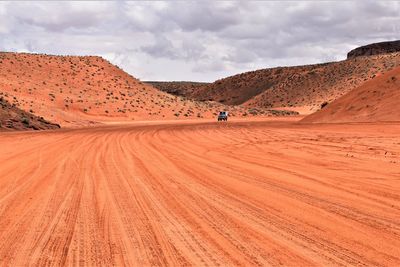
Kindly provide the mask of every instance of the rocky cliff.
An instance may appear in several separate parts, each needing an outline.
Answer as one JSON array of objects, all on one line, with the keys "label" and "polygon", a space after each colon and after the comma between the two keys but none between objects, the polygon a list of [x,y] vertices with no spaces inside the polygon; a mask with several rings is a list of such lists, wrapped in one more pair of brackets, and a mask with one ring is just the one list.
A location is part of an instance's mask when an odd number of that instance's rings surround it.
[{"label": "rocky cliff", "polygon": [[357,57],[363,56],[367,56],[383,54],[398,52],[400,52],[400,40],[396,40],[398,41],[391,41],[376,43],[371,44],[359,47],[352,50],[347,54],[347,58],[350,59]]}]

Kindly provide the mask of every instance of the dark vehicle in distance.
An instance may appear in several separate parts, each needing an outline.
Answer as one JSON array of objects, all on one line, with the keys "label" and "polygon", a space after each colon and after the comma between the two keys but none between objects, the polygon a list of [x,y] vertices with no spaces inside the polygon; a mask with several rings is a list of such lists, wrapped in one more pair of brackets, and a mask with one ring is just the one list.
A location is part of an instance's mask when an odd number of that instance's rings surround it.
[{"label": "dark vehicle in distance", "polygon": [[227,121],[228,119],[228,112],[226,111],[223,111],[219,112],[219,114],[217,119],[219,120],[217,121]]}]

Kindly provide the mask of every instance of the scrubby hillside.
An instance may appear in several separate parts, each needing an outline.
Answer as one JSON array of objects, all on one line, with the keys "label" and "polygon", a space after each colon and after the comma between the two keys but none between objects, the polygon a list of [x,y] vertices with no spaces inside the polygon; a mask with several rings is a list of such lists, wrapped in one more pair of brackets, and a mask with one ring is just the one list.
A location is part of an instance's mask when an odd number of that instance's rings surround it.
[{"label": "scrubby hillside", "polygon": [[393,53],[391,54],[357,58],[336,62],[312,65],[291,67],[282,67],[265,69],[248,72],[225,78],[217,81],[209,85],[199,88],[188,97],[199,100],[212,100],[231,105],[236,105],[240,104],[249,107],[276,108],[286,107],[299,110],[305,107],[309,112],[318,110],[323,102],[330,102],[343,95],[367,81],[388,71],[400,65],[400,53]]},{"label": "scrubby hillside", "polygon": [[363,56],[368,56],[372,55],[385,54],[397,52],[400,52],[400,40],[396,41],[392,41],[375,43],[359,47],[350,51],[347,55],[347,59],[352,58]]},{"label": "scrubby hillside", "polygon": [[150,81],[145,81],[145,83],[147,83],[160,90],[174,95],[183,96],[189,96],[193,94],[198,88],[208,85],[210,83],[198,82],[193,82],[179,81],[181,82],[175,81],[170,82]]},{"label": "scrubby hillside", "polygon": [[188,100],[165,93],[136,79],[119,68],[100,57],[92,56],[79,57],[75,56],[55,56],[20,53],[0,53],[0,92],[4,98],[17,107],[63,125],[83,125],[110,120],[149,120],[170,119],[192,117],[214,117],[219,110],[229,110],[234,116],[245,113],[246,109],[239,107],[226,107],[220,104],[211,102],[204,103]]},{"label": "scrubby hillside", "polygon": [[39,117],[27,112],[23,111],[7,102],[4,98],[0,97],[0,130],[35,130],[56,129],[60,128],[59,125],[48,122],[43,117]]},{"label": "scrubby hillside", "polygon": [[366,122],[389,121],[400,121],[400,67],[372,80],[353,90],[344,96],[338,99],[321,110],[304,118],[301,122],[316,123],[347,122]]}]

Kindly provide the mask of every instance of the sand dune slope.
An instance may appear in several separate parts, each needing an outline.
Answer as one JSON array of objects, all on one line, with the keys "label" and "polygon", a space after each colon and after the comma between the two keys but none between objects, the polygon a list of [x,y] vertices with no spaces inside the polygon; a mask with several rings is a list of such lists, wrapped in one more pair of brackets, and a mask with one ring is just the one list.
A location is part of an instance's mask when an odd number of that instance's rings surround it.
[{"label": "sand dune slope", "polygon": [[323,102],[327,101],[331,102],[352,90],[360,86],[364,83],[393,69],[400,66],[400,53],[390,53],[392,54],[377,55],[365,57],[359,57],[341,61],[302,66],[270,68],[247,72],[224,78],[213,83],[188,92],[188,96],[194,99],[212,100],[227,104],[241,104],[247,107],[258,107],[275,108],[288,107],[298,110],[306,108],[308,112],[318,110]]},{"label": "sand dune slope", "polygon": [[0,52],[0,96],[21,109],[35,114],[63,126],[90,125],[95,123],[107,121],[155,120],[166,119],[193,118],[214,118],[218,110],[228,110],[234,115],[240,115],[247,110],[239,107],[229,107],[213,102],[197,102],[170,95],[140,81],[99,56],[58,56],[22,53],[8,53]]},{"label": "sand dune slope", "polygon": [[380,125],[353,126],[317,125],[304,126],[277,122],[240,122],[227,124],[198,123],[133,126],[121,126],[38,133],[1,133],[0,142],[0,263],[11,266],[32,265],[83,265],[180,266],[184,265],[207,266],[245,265],[260,266],[271,265],[308,266],[317,264],[328,266],[351,265],[400,266],[400,166],[400,125],[387,125],[383,132]]},{"label": "sand dune slope", "polygon": [[301,122],[325,122],[365,122],[388,121],[400,121],[400,68],[397,68],[360,86],[327,106],[321,110],[304,118]]}]

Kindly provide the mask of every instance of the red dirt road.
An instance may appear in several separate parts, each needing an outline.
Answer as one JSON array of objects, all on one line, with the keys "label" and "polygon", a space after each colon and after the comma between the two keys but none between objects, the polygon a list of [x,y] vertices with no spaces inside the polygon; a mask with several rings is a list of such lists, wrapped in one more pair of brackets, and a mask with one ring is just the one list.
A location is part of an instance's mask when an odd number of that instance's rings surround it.
[{"label": "red dirt road", "polygon": [[145,125],[124,125],[75,130],[27,133],[0,133],[0,265],[89,265],[124,265],[138,266],[163,265],[303,265],[347,265],[400,266],[400,124],[330,125],[298,125],[292,122],[257,122],[200,123]]}]

